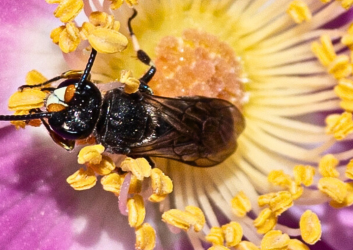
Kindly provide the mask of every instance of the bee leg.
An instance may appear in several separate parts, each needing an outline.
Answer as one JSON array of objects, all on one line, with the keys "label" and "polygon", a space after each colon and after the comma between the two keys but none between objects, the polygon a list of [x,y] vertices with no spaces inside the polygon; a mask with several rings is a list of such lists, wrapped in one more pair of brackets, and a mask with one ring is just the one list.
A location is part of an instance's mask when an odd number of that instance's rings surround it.
[{"label": "bee leg", "polygon": [[151,67],[149,69],[139,80],[140,82],[140,86],[139,90],[142,92],[148,92],[152,95],[152,90],[148,87],[148,83],[153,77],[156,72],[156,68],[153,62],[150,58],[147,53],[140,49],[140,47],[137,39],[132,29],[131,22],[137,15],[137,11],[133,8],[134,13],[133,14],[128,20],[128,27],[134,49],[135,50],[137,54],[137,58],[143,63]]}]

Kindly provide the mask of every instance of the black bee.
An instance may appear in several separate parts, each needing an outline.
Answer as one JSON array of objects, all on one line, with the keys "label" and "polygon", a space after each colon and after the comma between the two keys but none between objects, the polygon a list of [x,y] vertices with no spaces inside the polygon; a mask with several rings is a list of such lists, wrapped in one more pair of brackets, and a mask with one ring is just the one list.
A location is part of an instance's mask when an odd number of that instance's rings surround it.
[{"label": "black bee", "polygon": [[[243,130],[245,125],[244,118],[238,109],[228,101],[220,99],[197,96],[170,98],[153,95],[147,84],[152,78],[157,70],[146,53],[139,48],[131,27],[131,20],[138,14],[134,9],[134,14],[129,18],[128,25],[138,59],[150,67],[147,73],[139,79],[140,83],[139,89],[136,93],[130,94],[125,93],[123,88],[116,88],[109,91],[102,97],[100,90],[89,80],[90,72],[97,53],[93,48],[86,68],[81,74],[76,71],[70,71],[41,84],[31,86],[27,85],[21,86],[20,89],[37,87],[50,92],[46,102],[46,111],[37,109],[26,115],[0,115],[0,120],[7,121],[41,119],[52,138],[56,143],[68,150],[73,150],[76,140],[87,138],[93,134],[97,142],[102,144],[108,152],[127,155],[131,157],[156,157],[169,158],[195,166],[202,167],[214,166],[222,162],[234,152],[237,146],[237,138]],[[45,85],[60,79],[66,79],[56,88],[46,88]]]}]

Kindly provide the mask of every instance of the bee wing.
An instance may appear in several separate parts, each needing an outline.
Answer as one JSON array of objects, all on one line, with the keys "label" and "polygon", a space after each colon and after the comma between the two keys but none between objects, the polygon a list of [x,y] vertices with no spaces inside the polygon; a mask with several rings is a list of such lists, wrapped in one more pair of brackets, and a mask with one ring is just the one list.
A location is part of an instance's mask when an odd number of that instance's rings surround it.
[{"label": "bee wing", "polygon": [[237,146],[236,140],[245,127],[244,118],[238,109],[233,105],[225,100],[195,96],[191,97],[168,98],[145,94],[143,101],[146,107],[150,107],[158,124],[157,133],[153,139],[135,146],[131,147],[130,155],[135,156],[151,156],[169,158],[188,163],[188,164],[202,167],[213,166],[223,161],[234,152]]}]

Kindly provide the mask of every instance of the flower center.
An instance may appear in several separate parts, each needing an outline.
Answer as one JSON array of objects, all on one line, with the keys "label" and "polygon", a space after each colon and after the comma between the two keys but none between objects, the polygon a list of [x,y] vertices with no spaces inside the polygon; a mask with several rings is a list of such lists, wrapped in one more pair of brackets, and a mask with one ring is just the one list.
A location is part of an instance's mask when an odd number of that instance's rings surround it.
[{"label": "flower center", "polygon": [[156,49],[156,56],[154,60],[157,68],[157,72],[150,85],[156,95],[171,97],[180,96],[193,96],[197,95],[224,99],[230,101],[239,108],[241,108],[244,98],[243,84],[245,79],[240,59],[229,45],[219,40],[216,36],[200,31],[193,29],[187,29],[182,33],[182,37],[167,36],[161,39]]}]

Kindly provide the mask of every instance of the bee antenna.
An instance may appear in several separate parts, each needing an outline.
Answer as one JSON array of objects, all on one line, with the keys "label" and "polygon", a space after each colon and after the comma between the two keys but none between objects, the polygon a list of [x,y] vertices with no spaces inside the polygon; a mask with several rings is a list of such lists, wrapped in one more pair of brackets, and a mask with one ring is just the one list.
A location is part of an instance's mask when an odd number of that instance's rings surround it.
[{"label": "bee antenna", "polygon": [[0,120],[3,121],[16,121],[29,120],[45,118],[50,118],[53,114],[54,113],[43,112],[41,113],[37,113],[25,115],[0,115]]},{"label": "bee antenna", "polygon": [[84,71],[77,86],[77,90],[79,93],[81,89],[85,80],[89,77],[90,73],[91,70],[96,56],[97,55],[97,51],[93,48],[92,49],[88,62]]}]

